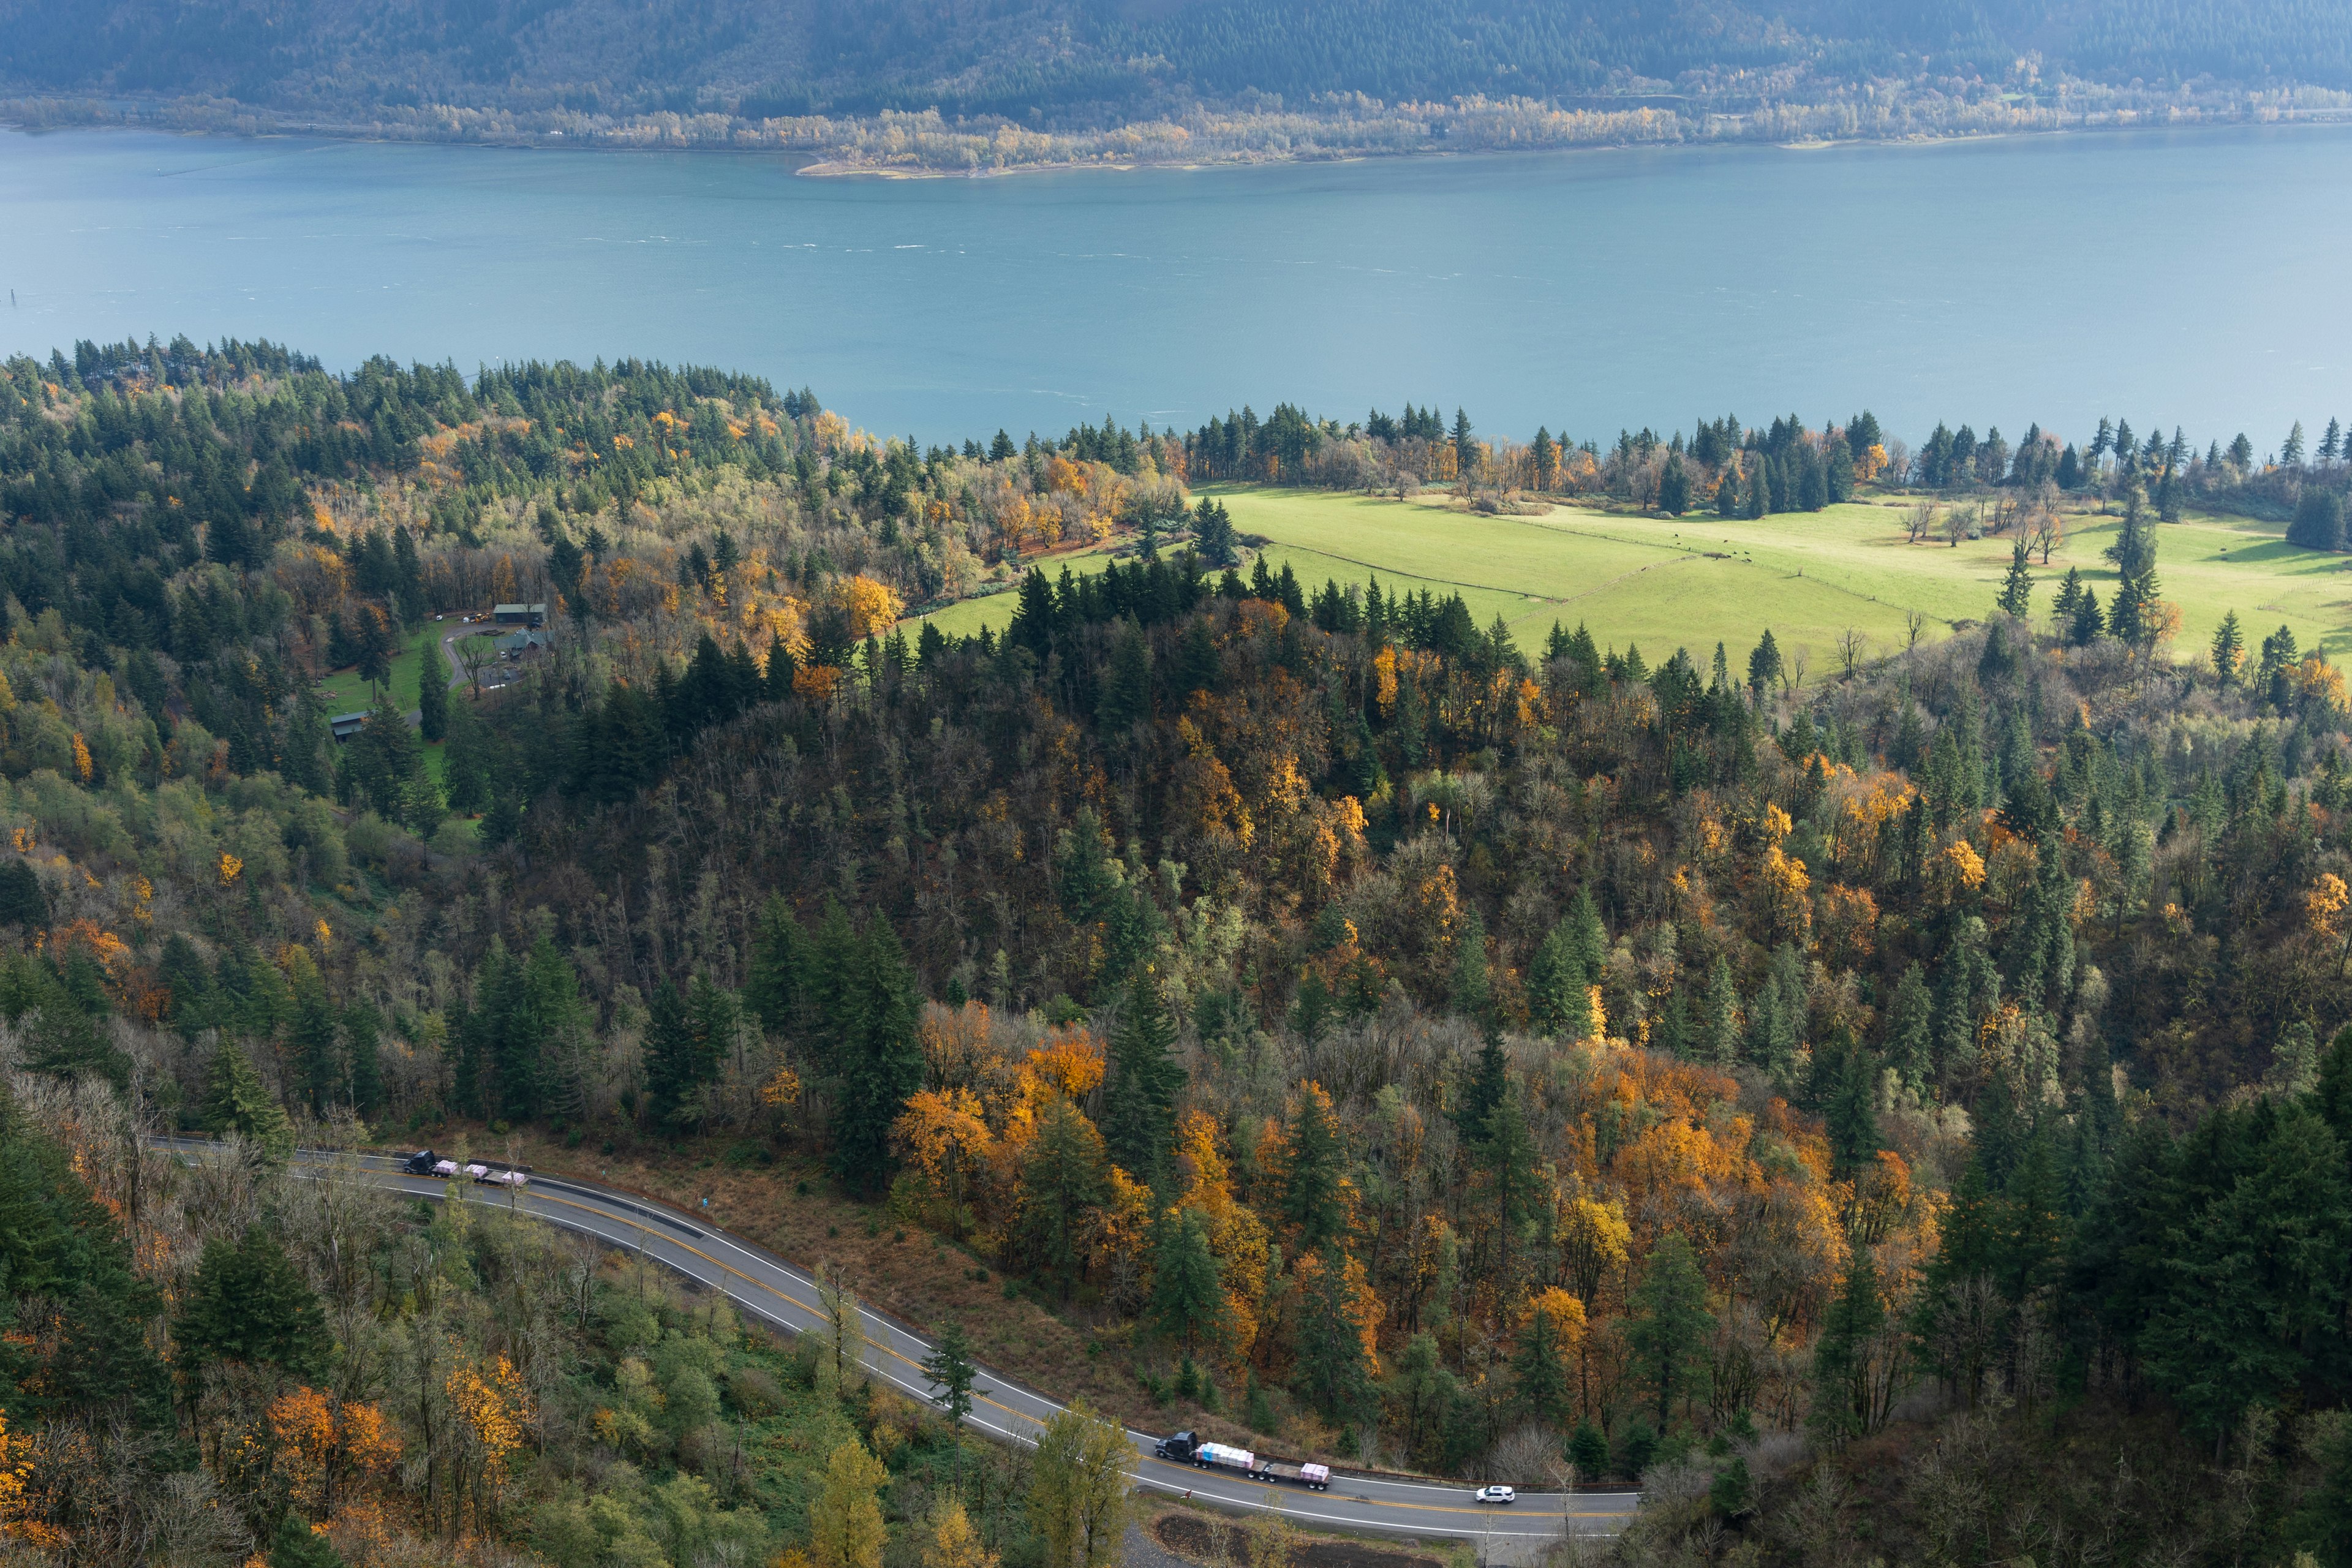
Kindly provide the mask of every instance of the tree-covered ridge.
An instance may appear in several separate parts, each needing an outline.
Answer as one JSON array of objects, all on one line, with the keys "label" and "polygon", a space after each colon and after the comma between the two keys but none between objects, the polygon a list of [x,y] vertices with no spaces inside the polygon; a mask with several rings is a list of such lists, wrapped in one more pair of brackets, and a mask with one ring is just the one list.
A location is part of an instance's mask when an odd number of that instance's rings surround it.
[{"label": "tree-covered ridge", "polygon": [[[2164,635],[2162,495],[2202,471],[2239,500],[2333,496],[2345,465],[2340,428],[2267,456],[2108,428],[2087,442],[1933,434],[1915,457],[1864,414],[1828,431],[1715,417],[1666,440],[1496,442],[1422,406],[1346,428],[1286,408],[1180,435],[1103,426],[949,451],[862,437],[805,394],[661,366],[320,370],[276,349],[123,347],[5,366],[0,1020],[16,1097],[238,1136],[266,1171],[299,1138],[539,1139],[782,1168],[1009,1276],[1132,1376],[1136,1409],[1272,1447],[1542,1483],[1559,1463],[1646,1482],[1661,1505],[1643,1542],[1722,1528],[1797,1561],[1791,1531],[1846,1530],[1860,1477],[1924,1533],[1951,1526],[1937,1468],[1901,1460],[1931,1430],[1988,1476],[2050,1469],[2053,1509],[2225,1556],[2322,1549],[2344,1386],[2340,1107],[2352,862],[2345,685],[2327,658],[2233,620],[2206,650]],[[1580,626],[1526,647],[1450,595],[1276,573],[1187,477],[1428,479],[1507,505],[1549,453],[1549,487],[1658,505],[1667,476],[1746,493],[1918,481],[1978,491],[2020,562],[1981,625],[1876,663],[1810,672],[1780,647],[1635,649]],[[242,1198],[163,1257],[135,1213],[115,1235],[67,1193],[37,1247],[96,1281],[133,1415],[149,1349],[274,1367],[311,1391],[356,1341],[333,1307],[333,1249],[267,1251]],[[319,675],[439,657],[434,615],[544,598],[554,644],[498,689],[463,680],[408,719],[385,699],[341,747],[320,732]],[[630,1528],[563,1489],[567,1465],[433,1471],[426,1417],[396,1416],[404,1475],[453,1479],[374,1493],[401,1527],[524,1539],[566,1520],[588,1563]],[[2080,584],[2034,596],[2033,498],[2064,482],[2120,498],[2122,593],[2086,614]],[[594,1441],[657,1492],[656,1412],[693,1402],[608,1342]],[[175,1470],[153,1411],[103,1428],[45,1405],[39,1432],[81,1432],[136,1489]],[[1019,580],[1003,637],[899,625],[906,601]],[[105,1510],[36,1462],[37,1521],[92,1542]],[[2166,1486],[2088,1496],[2066,1467],[2117,1441]],[[87,1361],[57,1317],[14,1384],[30,1401]],[[763,1542],[875,1540],[846,1512],[819,1530],[769,1510]],[[1034,559],[1081,541],[1128,552],[1091,576]],[[513,1410],[488,1337],[466,1397]],[[658,1462],[720,1485],[675,1429]],[[223,1305],[250,1296],[293,1303],[257,1325]],[[2224,1505],[2257,1483],[2284,1500],[2250,1516]]]},{"label": "tree-covered ridge", "polygon": [[121,0],[72,15],[15,0],[0,6],[0,89],[26,95],[27,114],[53,113],[58,95],[173,103],[198,120],[261,110],[314,123],[423,134],[775,144],[858,159],[978,166],[1072,158],[1281,155],[1286,134],[1297,151],[1388,151],[1748,134],[1882,135],[2047,126],[2159,108],[2198,115],[2296,108],[2295,89],[2352,89],[2345,29],[2325,0],[2177,4],[2127,0],[2062,7],[2039,0],[1893,6],[1817,0],[1787,7],[1512,0],[1197,0],[1169,6],[1079,5],[1061,0],[929,10],[890,0],[845,5],[526,0],[358,7],[342,0],[206,0],[194,5]]}]

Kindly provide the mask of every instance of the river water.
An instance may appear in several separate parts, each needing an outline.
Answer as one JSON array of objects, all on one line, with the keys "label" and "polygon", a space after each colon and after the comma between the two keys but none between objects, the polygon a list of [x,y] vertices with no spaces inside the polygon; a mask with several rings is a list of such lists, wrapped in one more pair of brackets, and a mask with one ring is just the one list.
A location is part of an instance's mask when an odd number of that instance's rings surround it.
[{"label": "river water", "polygon": [[81,338],[269,336],[344,368],[374,353],[436,362],[633,355],[741,367],[816,393],[858,426],[931,441],[1118,418],[1191,426],[1232,405],[1290,400],[1341,418],[1408,402],[1465,406],[1481,430],[1526,437],[1538,426],[1607,439],[1622,426],[1685,427],[1696,415],[1842,416],[1865,405],[1915,443],[1938,418],[2085,437],[2102,414],[2273,449],[2290,425],[2352,415],[2352,127],[2099,134],[1886,147],[1623,151],[1210,170],[1086,171],[984,180],[814,180],[769,155],[583,153],[278,140],[206,140],[105,131],[0,137],[0,350],[46,352]]}]

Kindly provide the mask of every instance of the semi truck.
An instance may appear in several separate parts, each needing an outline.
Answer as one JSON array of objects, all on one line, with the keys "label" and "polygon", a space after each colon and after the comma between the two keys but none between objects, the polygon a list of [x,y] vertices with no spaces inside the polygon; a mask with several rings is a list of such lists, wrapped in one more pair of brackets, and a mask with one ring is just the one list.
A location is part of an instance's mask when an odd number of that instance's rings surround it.
[{"label": "semi truck", "polygon": [[1229,1471],[1254,1480],[1297,1484],[1315,1490],[1327,1490],[1330,1481],[1329,1467],[1312,1463],[1298,1463],[1260,1458],[1248,1450],[1228,1445],[1200,1439],[1194,1432],[1185,1431],[1160,1440],[1155,1447],[1156,1457],[1202,1468]]}]

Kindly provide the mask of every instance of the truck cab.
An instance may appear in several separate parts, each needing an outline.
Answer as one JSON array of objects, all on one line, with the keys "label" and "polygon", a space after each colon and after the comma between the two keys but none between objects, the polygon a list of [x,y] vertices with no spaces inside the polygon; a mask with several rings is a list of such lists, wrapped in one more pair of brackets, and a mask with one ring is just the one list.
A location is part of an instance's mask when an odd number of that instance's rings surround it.
[{"label": "truck cab", "polygon": [[404,1161],[403,1168],[408,1174],[427,1175],[432,1174],[438,1157],[431,1149],[424,1149],[415,1152]]},{"label": "truck cab", "polygon": [[1190,1430],[1174,1434],[1159,1441],[1154,1451],[1156,1458],[1192,1463],[1197,1444],[1196,1434]]}]

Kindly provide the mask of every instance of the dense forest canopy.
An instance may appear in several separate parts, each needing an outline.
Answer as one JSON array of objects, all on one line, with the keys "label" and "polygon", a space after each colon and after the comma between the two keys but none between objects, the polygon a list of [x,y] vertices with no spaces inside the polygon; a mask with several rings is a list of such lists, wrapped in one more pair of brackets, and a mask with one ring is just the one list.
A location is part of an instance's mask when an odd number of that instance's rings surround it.
[{"label": "dense forest canopy", "polygon": [[[1787,5],[1514,0],[1192,0],[1172,5],[1030,0],[959,6],[682,0],[624,6],[599,0],[414,0],[386,6],[340,0],[119,0],[71,9],[12,0],[0,5],[0,90],[31,97],[127,95],[280,110],[330,123],[463,111],[510,118],[445,121],[444,134],[561,128],[560,114],[630,121],[660,116],[741,127],[772,120],[939,112],[950,123],[1000,121],[1014,133],[1181,120],[1203,105],[1357,116],[1378,105],[1525,103],[1570,110],[1648,106],[1690,134],[1713,115],[1751,115],[1785,105],[1843,105],[1844,118],[1806,123],[1824,134],[1990,127],[1980,110],[2062,110],[2103,102],[2097,89],[2171,91],[2196,85],[2273,95],[2296,86],[2352,90],[2352,49],[2338,10],[2322,0],[1877,5],[1808,0]],[[1648,138],[1658,126],[1613,121],[1585,130]],[[1410,135],[1446,139],[1444,116]],[[1212,126],[1192,126],[1202,150],[1218,143]],[[1480,134],[1463,112],[1454,134]],[[1919,100],[1888,121],[1898,97]]]},{"label": "dense forest canopy", "polygon": [[[1291,1452],[1549,1486],[1570,1472],[1642,1482],[1650,1506],[1616,1553],[1642,1564],[1734,1549],[1760,1563],[2011,1560],[2083,1538],[2196,1563],[2352,1559],[2352,698],[2330,658],[2247,616],[2190,649],[2162,596],[2167,518],[2214,504],[2294,521],[2294,548],[2341,548],[2348,454],[2338,421],[2279,441],[1939,427],[1912,447],[1868,416],[1518,443],[1420,405],[1342,425],[1284,405],[1182,433],[1102,425],[924,450],[856,431],[808,391],[658,363],[324,369],[271,344],[101,344],[0,365],[0,1535],[21,1562],[480,1561],[720,1563],[1093,1568],[1053,1500],[1086,1494],[1091,1426],[1057,1437],[1050,1488],[1009,1458],[968,1468],[941,1422],[856,1387],[814,1343],[789,1357],[644,1275],[532,1232],[289,1175],[292,1145],[467,1141],[772,1173],[769,1203],[824,1202],[1053,1315],[1129,1388],[1135,1414]],[[1454,489],[1462,505],[1804,509],[1899,488],[2012,539],[2009,578],[1958,635],[1813,671],[1780,644],[1639,649],[1582,625],[1524,642],[1437,586],[1298,582],[1190,487],[1207,479]],[[2045,552],[2044,524],[2097,504],[2121,516],[2105,598]],[[1017,595],[1007,631],[954,639],[904,613],[993,587]],[[549,646],[490,658],[452,615],[544,603]],[[137,1151],[136,1133],[178,1127],[233,1139],[232,1158],[189,1170]],[[363,692],[355,734],[331,739],[335,690]],[[1116,552],[1091,576],[1052,561],[1080,543]]]}]

